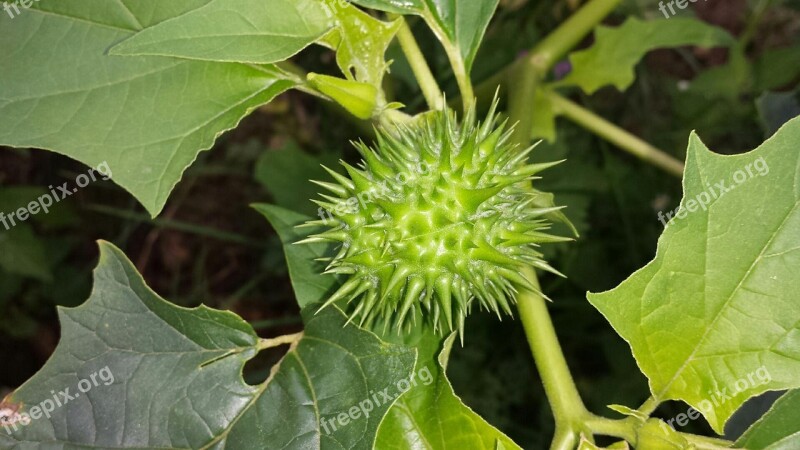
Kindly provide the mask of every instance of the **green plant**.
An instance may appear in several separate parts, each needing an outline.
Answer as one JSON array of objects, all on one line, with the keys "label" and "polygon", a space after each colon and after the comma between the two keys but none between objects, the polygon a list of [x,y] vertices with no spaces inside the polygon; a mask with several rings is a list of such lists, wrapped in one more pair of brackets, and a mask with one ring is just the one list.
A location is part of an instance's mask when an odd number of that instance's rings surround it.
[{"label": "green plant", "polygon": [[[292,88],[338,105],[355,118],[373,121],[376,145],[356,144],[364,163],[358,168],[345,164],[346,175],[329,170],[336,183],[316,182],[335,195],[322,197],[320,220],[274,205],[256,205],[280,234],[305,331],[265,340],[237,315],[207,308],[187,309],[170,304],[153,293],[121,251],[103,242],[92,295],[82,307],[60,310],[62,340],[48,364],[0,406],[2,448],[419,448],[520,448],[460,401],[445,375],[456,330],[464,335],[466,314],[478,307],[512,316],[515,303],[556,423],[551,449],[597,448],[599,436],[609,436],[641,449],[790,448],[798,444],[797,391],[790,391],[737,442],[675,431],[671,420],[654,417],[655,408],[669,400],[683,400],[701,413],[717,433],[746,400],[765,392],[800,388],[800,304],[797,300],[800,159],[793,150],[800,138],[800,119],[792,119],[756,150],[736,157],[715,155],[693,134],[685,164],[565,97],[566,88],[590,94],[606,84],[625,90],[635,79],[633,68],[649,49],[689,45],[730,47],[737,88],[748,83],[741,59],[750,31],[738,41],[721,30],[691,19],[630,20],[613,29],[599,27],[593,47],[571,54],[572,72],[556,81],[550,70],[618,5],[620,0],[590,0],[523,57],[474,88],[471,73],[498,1],[366,0],[194,0],[103,3],[42,1],[2,24],[0,90],[0,144],[51,149],[94,167],[108,163],[115,180],[156,216],[188,166],[225,131],[235,127],[246,114]],[[640,407],[609,405],[625,418],[613,419],[589,413],[568,370],[535,269],[558,272],[545,262],[546,244],[566,241],[547,231],[554,221],[570,224],[552,196],[535,189],[531,179],[553,164],[528,162],[533,137],[554,140],[560,114],[648,163],[683,178],[684,200],[661,237],[656,258],[612,291],[587,297],[627,342],[650,385],[650,398]],[[428,107],[413,117],[382,88],[389,65],[384,53],[396,39]],[[460,118],[448,108],[445,96],[409,25],[420,18],[438,39],[459,93]],[[242,366],[260,351],[286,345],[290,350],[264,383],[250,387],[241,377]],[[307,72],[287,60],[315,43],[334,51],[341,76]],[[499,85],[508,98],[508,126],[497,124],[496,102],[482,121],[478,119]],[[93,375],[112,372],[111,382],[101,383]]]}]

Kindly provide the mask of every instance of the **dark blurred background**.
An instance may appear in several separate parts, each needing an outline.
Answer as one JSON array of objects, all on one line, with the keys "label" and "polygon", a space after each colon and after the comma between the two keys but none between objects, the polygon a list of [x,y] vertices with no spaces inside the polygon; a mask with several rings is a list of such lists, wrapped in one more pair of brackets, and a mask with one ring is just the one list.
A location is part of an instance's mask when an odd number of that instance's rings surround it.
[{"label": "dark blurred background", "polygon": [[[39,215],[11,231],[0,230],[0,396],[20,385],[42,366],[57,345],[59,330],[56,306],[77,306],[89,296],[92,270],[97,260],[96,239],[111,241],[125,252],[155,291],[176,304],[230,309],[252,323],[264,337],[290,333],[302,329],[279,240],[262,216],[248,206],[253,203],[306,204],[311,215],[316,208],[305,200],[317,191],[306,178],[326,178],[318,164],[335,165],[339,158],[354,160],[350,139],[369,139],[370,127],[347,118],[340,110],[293,91],[252,114],[235,130],[223,136],[212,151],[202,153],[175,190],[162,214],[153,221],[128,193],[108,181],[93,183],[58,205],[49,215]],[[634,159],[581,128],[559,118],[557,142],[539,146],[533,158],[544,161],[566,159],[566,163],[545,173],[537,187],[554,193],[582,234],[578,242],[549,249],[549,258],[568,278],[543,277],[543,288],[554,301],[551,307],[558,332],[581,393],[592,411],[607,414],[606,405],[614,403],[637,407],[647,396],[647,386],[626,345],[586,300],[585,292],[609,290],[652,259],[662,227],[655,213],[676,208],[681,197],[680,180]],[[800,1],[705,0],[680,13],[720,26],[737,36],[750,27],[756,31],[746,49],[748,62],[774,81],[768,86],[726,84],[728,51],[685,48],[653,51],[637,69],[637,82],[623,94],[610,87],[590,96],[572,95],[573,100],[683,160],[690,130],[695,129],[710,148],[722,153],[744,152],[758,146],[781,122],[798,113],[800,70]],[[519,321],[478,314],[468,319],[465,347],[455,349],[448,373],[462,400],[527,449],[546,448],[552,433],[552,420]],[[477,60],[474,76],[478,82],[515,60],[581,5],[578,0],[503,0]],[[41,150],[3,149],[0,153],[0,211],[10,211],[40,196],[46,187],[72,181],[87,168],[62,156]],[[391,96],[416,110],[425,103],[398,48],[389,50],[394,62],[386,87]],[[447,62],[434,38],[418,23],[411,23],[449,99],[458,92]],[[605,22],[615,26],[631,15],[653,19],[661,16],[654,1],[629,1]],[[295,62],[315,72],[336,73],[335,62],[329,52],[319,49],[306,52]],[[254,382],[262,379],[282,354],[265,352],[247,367],[247,376]],[[768,402],[757,399],[730,427],[733,434]],[[667,417],[686,411],[685,404],[665,404],[658,412]],[[711,432],[701,420],[693,422],[684,431]],[[763,15],[751,14],[766,5]]]}]

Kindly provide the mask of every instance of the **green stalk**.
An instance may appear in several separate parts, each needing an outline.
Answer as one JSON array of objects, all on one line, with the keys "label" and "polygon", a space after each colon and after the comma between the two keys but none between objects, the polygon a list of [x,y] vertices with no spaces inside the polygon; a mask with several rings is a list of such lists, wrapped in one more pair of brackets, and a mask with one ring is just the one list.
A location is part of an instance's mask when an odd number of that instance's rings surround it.
[{"label": "green stalk", "polygon": [[634,418],[631,417],[619,420],[610,419],[603,417],[591,415],[585,422],[586,426],[591,430],[593,434],[609,436],[621,438],[630,443],[635,445],[637,440],[637,424]]},{"label": "green stalk", "polygon": [[444,106],[444,98],[441,90],[423,55],[421,50],[410,28],[405,20],[401,16],[401,25],[397,34],[398,41],[406,57],[417,80],[428,105],[431,110],[441,110]]},{"label": "green stalk", "polygon": [[[639,428],[643,423],[632,417],[617,420],[591,415],[585,421],[585,425],[590,429],[593,434],[609,436],[623,439],[635,446],[637,442],[637,433]],[[715,450],[730,449],[733,443],[727,440],[716,438],[703,436],[687,433],[677,432],[683,437],[700,450]]]},{"label": "green stalk", "polygon": [[[556,425],[556,432],[550,450],[570,450],[576,447],[581,431],[585,431],[584,420],[590,415],[585,408],[578,392],[559,343],[544,299],[541,295],[523,289],[518,297],[518,308],[522,324],[554,416]],[[533,269],[527,267],[522,273],[536,288],[540,289],[537,277]]]},{"label": "green stalk", "polygon": [[578,44],[609,14],[617,7],[622,0],[591,0],[580,9],[544,39],[537,44],[526,58],[518,60],[480,84],[476,90],[480,99],[490,98],[500,85],[516,74],[522,67],[527,66],[528,70],[534,69],[539,77],[543,77],[552,66]]},{"label": "green stalk", "polygon": [[670,155],[586,109],[554,92],[548,92],[548,96],[556,112],[561,114],[620,148],[637,157],[662,169],[669,173],[678,177],[682,177],[685,165]]},{"label": "green stalk", "polygon": [[461,95],[465,114],[471,109],[475,99],[472,83],[468,72],[467,72],[465,63],[458,47],[449,42],[445,42],[444,47],[454,73]]}]

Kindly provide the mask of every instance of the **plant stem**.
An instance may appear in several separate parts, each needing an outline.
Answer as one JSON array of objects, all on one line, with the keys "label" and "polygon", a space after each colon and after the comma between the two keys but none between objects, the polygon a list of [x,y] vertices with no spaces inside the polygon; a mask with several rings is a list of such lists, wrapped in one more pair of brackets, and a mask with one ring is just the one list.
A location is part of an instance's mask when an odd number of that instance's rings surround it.
[{"label": "plant stem", "polygon": [[703,450],[731,450],[733,442],[727,440],[703,436],[687,433],[679,433],[692,444],[694,444],[696,448]]},{"label": "plant stem", "polygon": [[591,0],[535,46],[527,57],[516,61],[482,83],[477,87],[476,91],[481,99],[489,97],[511,76],[512,77],[523,66],[535,67],[540,77],[544,76],[553,65],[583,39],[619,4],[622,0]]},{"label": "plant stem", "polygon": [[278,347],[282,345],[294,345],[302,339],[304,335],[304,332],[300,332],[298,333],[281,336],[275,338],[267,339],[261,339],[257,347],[259,351],[261,350]]},{"label": "plant stem", "polygon": [[569,51],[578,44],[609,14],[620,4],[622,0],[591,0],[551,33],[535,47],[531,56],[541,60],[541,63],[549,68],[565,55]]},{"label": "plant stem", "polygon": [[268,248],[265,243],[250,238],[246,236],[228,232],[192,223],[168,219],[152,219],[149,215],[108,206],[93,204],[85,208],[91,211],[125,220],[149,224],[154,227],[159,227],[224,241],[257,248]]},{"label": "plant stem", "polygon": [[534,117],[534,104],[533,100],[542,78],[535,62],[531,64],[525,64],[517,68],[511,81],[513,87],[510,91],[508,102],[509,116],[514,127],[513,141],[520,145],[520,149],[527,148],[532,136],[532,128]]},{"label": "plant stem", "polygon": [[[584,429],[583,421],[589,415],[584,406],[570,372],[561,348],[544,299],[541,295],[525,290],[520,293],[518,300],[518,307],[522,324],[538,370],[555,419],[556,433],[551,448],[553,450],[565,450],[574,448],[578,441],[580,432]],[[524,276],[539,290],[539,282],[532,267],[523,270]]]},{"label": "plant stem", "polygon": [[472,83],[464,61],[459,48],[449,42],[445,42],[444,45],[445,50],[454,72],[459,89],[461,94],[463,106],[465,114],[470,110],[475,102],[475,98]]},{"label": "plant stem", "polygon": [[397,36],[400,45],[418,82],[429,108],[433,110],[441,110],[444,106],[444,98],[441,90],[433,74],[430,69],[410,28],[404,19],[400,16],[401,24]]},{"label": "plant stem", "polygon": [[650,396],[639,408],[638,412],[645,416],[651,416],[654,411],[655,411],[659,404],[655,397]]},{"label": "plant stem", "polygon": [[628,418],[619,420],[615,420],[593,415],[591,414],[584,424],[595,434],[621,438],[630,443],[635,444],[637,439],[636,432],[636,423],[633,418]]},{"label": "plant stem", "polygon": [[654,165],[677,177],[682,177],[684,168],[683,163],[661,150],[588,110],[554,92],[546,93],[556,112],[561,114],[580,125],[612,143],[622,149],[645,161]]},{"label": "plant stem", "polygon": [[738,40],[738,44],[741,48],[743,52],[756,33],[763,17],[771,2],[771,0],[761,0],[753,9],[750,17],[743,32],[741,34]]}]

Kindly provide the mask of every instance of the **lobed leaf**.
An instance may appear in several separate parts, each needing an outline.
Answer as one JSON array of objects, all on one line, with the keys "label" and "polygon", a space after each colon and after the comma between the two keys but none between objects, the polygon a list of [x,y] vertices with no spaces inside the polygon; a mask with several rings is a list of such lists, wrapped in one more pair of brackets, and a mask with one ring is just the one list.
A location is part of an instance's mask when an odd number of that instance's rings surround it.
[{"label": "lobed leaf", "polygon": [[353,0],[353,2],[362,6],[398,14],[415,14],[423,17],[445,46],[454,46],[459,52],[464,62],[468,74],[473,64],[488,25],[496,10],[499,0],[471,0],[467,1],[449,0]]},{"label": "lobed leaf", "polygon": [[122,2],[74,0],[42,0],[12,20],[5,20],[0,28],[0,47],[6,49],[0,56],[0,122],[0,144],[16,147],[33,147],[53,150],[94,167],[107,162],[113,174],[114,181],[132,194],[154,215],[161,211],[169,194],[200,151],[210,148],[221,133],[236,126],[246,114],[297,84],[292,78],[271,66],[195,61],[163,57],[127,57],[106,55],[108,48],[142,30],[205,5],[209,1],[193,0]]},{"label": "lobed leaf", "polygon": [[319,207],[310,200],[318,195],[321,188],[308,180],[325,180],[331,176],[321,166],[336,167],[341,156],[338,152],[328,152],[318,155],[313,155],[302,150],[295,140],[289,140],[279,148],[264,151],[257,161],[254,173],[254,178],[267,189],[278,206],[306,215],[316,215]]},{"label": "lobed leaf", "polygon": [[452,386],[446,376],[446,369],[451,349],[455,339],[455,333],[443,340],[431,331],[417,332],[404,338],[405,344],[417,348],[419,355],[415,371],[416,375],[427,368],[431,377],[429,383],[422,382],[399,398],[389,411],[380,428],[375,447],[384,450],[409,450],[413,449],[440,450],[483,449],[492,450],[500,448],[509,449],[521,449],[511,439],[488,423],[462,402],[454,392]]},{"label": "lobed leaf", "polygon": [[322,39],[321,43],[328,46],[336,51],[336,60],[341,70],[347,79],[369,84],[380,90],[384,75],[388,69],[388,64],[385,60],[385,53],[398,30],[401,23],[399,19],[387,23],[376,19],[355,7],[349,2],[342,2],[338,0],[326,0],[325,4],[331,9],[334,19],[335,27]]},{"label": "lobed leaf", "polygon": [[800,232],[800,157],[795,149],[800,136],[800,117],[791,121],[757,149],[744,155],[724,156],[711,153],[695,134],[690,139],[684,183],[683,208],[671,222],[660,239],[655,260],[607,293],[588,295],[589,300],[631,346],[640,368],[649,379],[651,390],[657,402],[674,399],[684,400],[704,415],[716,432],[721,433],[728,418],[749,398],[767,391],[800,387],[800,303],[797,298],[800,282],[796,275],[800,269],[800,246],[796,243]]},{"label": "lobed leaf", "polygon": [[263,204],[253,206],[257,211],[264,215],[276,231],[282,241],[290,276],[298,304],[302,308],[308,305],[324,301],[332,294],[339,282],[336,276],[322,275],[327,265],[319,259],[330,255],[330,244],[320,243],[294,245],[298,242],[308,237],[310,230],[306,228],[296,228],[312,219],[308,216],[274,205]]},{"label": "lobed leaf", "polygon": [[[257,386],[247,385],[240,375],[245,362],[257,354],[262,343],[249,325],[233,314],[202,307],[190,310],[169,304],[151,291],[119,249],[101,242],[101,259],[95,274],[95,288],[87,303],[75,309],[61,309],[62,340],[42,370],[4,401],[4,416],[13,411],[0,433],[0,448],[224,449],[304,448],[311,449],[371,449],[380,420],[391,403],[374,403],[371,414],[336,429],[326,429],[320,419],[345,412],[371,396],[373,392],[410,375],[415,359],[414,350],[384,343],[373,334],[345,324],[345,316],[333,307],[315,314],[316,308],[304,309],[305,335],[290,350],[265,382]],[[33,418],[26,426],[23,413]]]},{"label": "lobed leaf", "polygon": [[695,19],[683,18],[674,18],[667,20],[642,21],[632,17],[619,27],[613,28],[602,26],[597,28],[594,46],[569,55],[573,70],[557,85],[577,85],[590,94],[606,85],[613,85],[620,90],[624,90],[632,84],[635,78],[634,68],[646,53],[655,49],[691,45],[704,47],[729,46],[736,42],[726,31]]}]

